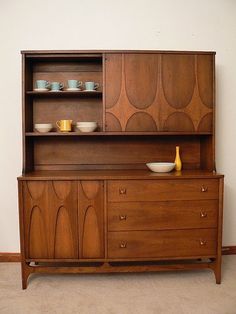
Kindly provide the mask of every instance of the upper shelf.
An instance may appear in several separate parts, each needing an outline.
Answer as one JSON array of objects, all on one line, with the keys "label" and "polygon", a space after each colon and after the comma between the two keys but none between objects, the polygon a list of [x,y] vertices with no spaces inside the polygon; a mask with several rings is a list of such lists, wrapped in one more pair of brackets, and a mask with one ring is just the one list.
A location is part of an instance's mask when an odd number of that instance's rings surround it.
[{"label": "upper shelf", "polygon": [[37,91],[27,91],[26,93],[27,95],[43,97],[53,97],[74,96],[72,97],[79,96],[100,96],[102,95],[102,91],[86,91],[82,90],[84,91],[57,91],[59,92],[45,91],[41,92]]},{"label": "upper shelf", "polygon": [[179,136],[183,136],[181,135],[188,136],[209,135],[213,134],[209,132],[102,132],[96,131],[98,132],[50,132],[46,133],[32,132],[26,132],[25,135],[29,137],[33,137],[62,136],[128,136],[157,136],[166,136],[170,135]]}]

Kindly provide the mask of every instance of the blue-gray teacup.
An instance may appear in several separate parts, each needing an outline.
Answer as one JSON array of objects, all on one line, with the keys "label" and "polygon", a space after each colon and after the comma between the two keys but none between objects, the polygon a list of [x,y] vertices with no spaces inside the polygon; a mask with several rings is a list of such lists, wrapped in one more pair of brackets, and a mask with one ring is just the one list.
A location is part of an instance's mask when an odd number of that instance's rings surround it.
[{"label": "blue-gray teacup", "polygon": [[64,86],[62,83],[58,82],[51,82],[50,86],[52,91],[60,91]]},{"label": "blue-gray teacup", "polygon": [[91,91],[96,90],[99,86],[99,84],[94,82],[88,81],[90,82],[85,82],[85,90],[87,91]]},{"label": "blue-gray teacup", "polygon": [[77,89],[82,86],[82,81],[79,81],[74,79],[70,79],[69,81],[68,79],[68,88],[73,89]]},{"label": "blue-gray teacup", "polygon": [[49,82],[45,80],[36,80],[36,88],[39,89],[48,89],[50,86]]}]

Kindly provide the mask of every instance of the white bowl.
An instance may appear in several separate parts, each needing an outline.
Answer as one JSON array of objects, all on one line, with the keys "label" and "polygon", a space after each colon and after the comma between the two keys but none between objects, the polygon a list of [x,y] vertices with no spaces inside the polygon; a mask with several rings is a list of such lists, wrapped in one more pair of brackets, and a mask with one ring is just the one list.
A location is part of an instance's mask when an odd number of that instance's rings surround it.
[{"label": "white bowl", "polygon": [[97,129],[97,124],[95,125],[77,125],[77,129],[82,132],[91,132],[95,131],[96,127]]},{"label": "white bowl", "polygon": [[77,122],[76,125],[77,129],[82,132],[91,132],[95,131],[95,130],[97,127],[97,122]]},{"label": "white bowl", "polygon": [[76,125],[78,126],[82,125],[80,126],[95,126],[96,125],[97,127],[97,122],[77,122]]},{"label": "white bowl", "polygon": [[53,127],[54,126],[50,123],[47,123],[43,124],[35,124],[34,127],[35,130],[41,133],[46,133],[51,131]]},{"label": "white bowl", "polygon": [[146,164],[149,169],[154,172],[169,172],[173,170],[175,166],[175,163],[167,162],[151,162],[153,163],[148,163]]}]

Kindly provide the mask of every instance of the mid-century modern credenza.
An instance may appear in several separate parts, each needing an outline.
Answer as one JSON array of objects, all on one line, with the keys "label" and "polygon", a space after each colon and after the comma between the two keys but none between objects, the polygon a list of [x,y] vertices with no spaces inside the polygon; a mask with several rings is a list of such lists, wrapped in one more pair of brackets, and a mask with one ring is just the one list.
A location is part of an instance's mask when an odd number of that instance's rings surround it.
[{"label": "mid-century modern credenza", "polygon": [[[222,214],[223,200],[223,176],[215,171],[215,52],[196,51],[23,51],[23,174],[18,178],[22,269],[22,285],[26,289],[28,276],[33,273],[90,273],[135,272],[201,269],[210,269],[214,271],[217,284],[221,281]],[[44,92],[34,91],[35,81],[39,79],[66,83],[68,79],[98,82],[98,91],[74,91]],[[174,161],[176,145],[180,147],[183,170],[168,173],[155,173],[148,170],[145,163],[155,161]],[[96,132],[82,133],[74,129],[70,132],[57,131],[56,121],[61,119],[72,119],[74,124],[79,121],[95,121],[99,124]],[[52,123],[54,128],[50,133],[34,132],[34,123]]]}]

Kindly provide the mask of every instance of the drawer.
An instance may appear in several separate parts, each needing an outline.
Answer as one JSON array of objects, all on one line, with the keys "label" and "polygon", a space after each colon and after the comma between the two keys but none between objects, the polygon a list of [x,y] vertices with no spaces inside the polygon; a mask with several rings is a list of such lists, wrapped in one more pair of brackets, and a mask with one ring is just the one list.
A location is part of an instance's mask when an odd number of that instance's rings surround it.
[{"label": "drawer", "polygon": [[139,258],[139,259],[146,258],[173,258],[196,257],[204,256],[205,257],[213,257],[216,253],[216,243],[217,229],[187,229],[189,230],[150,231],[108,232],[108,258],[114,259]]},{"label": "drawer", "polygon": [[188,200],[211,199],[218,199],[218,179],[177,179],[175,180],[113,180],[108,181],[108,201],[111,202],[142,201],[152,201],[175,200]]},{"label": "drawer", "polygon": [[132,202],[108,203],[108,231],[131,230],[161,230],[165,229],[208,228],[217,227],[218,201],[216,200],[202,200],[198,201],[176,201],[154,202]]}]

